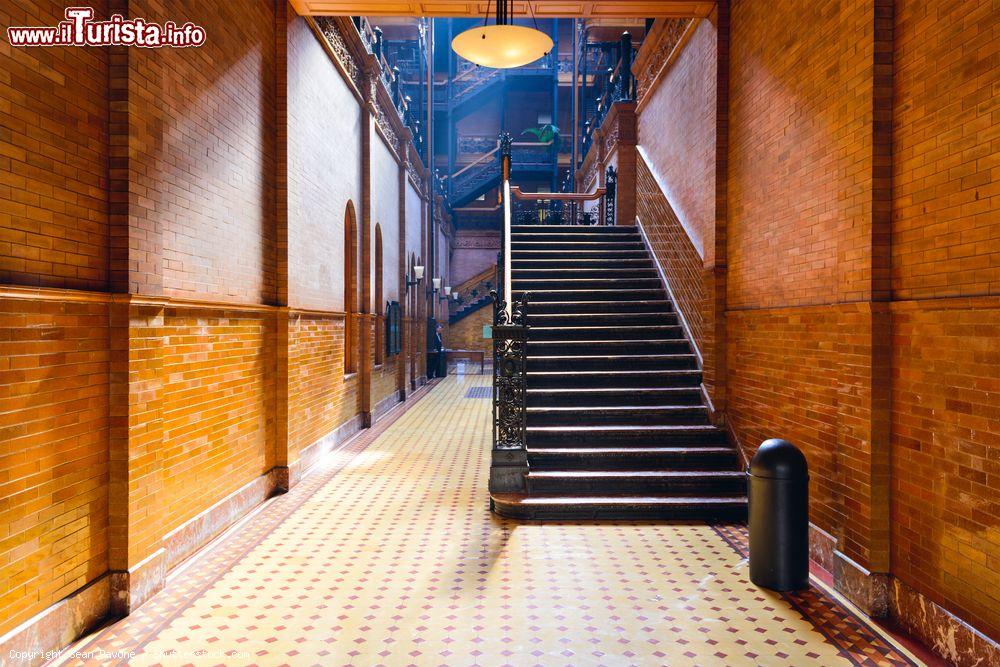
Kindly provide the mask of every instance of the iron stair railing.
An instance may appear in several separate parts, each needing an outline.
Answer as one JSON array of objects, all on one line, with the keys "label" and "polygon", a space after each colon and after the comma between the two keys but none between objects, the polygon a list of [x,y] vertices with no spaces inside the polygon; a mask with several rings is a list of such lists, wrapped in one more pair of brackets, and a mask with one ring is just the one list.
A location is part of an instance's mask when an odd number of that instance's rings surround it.
[{"label": "iron stair railing", "polygon": [[528,468],[526,444],[526,395],[528,366],[527,345],[529,327],[527,310],[529,295],[524,293],[520,301],[515,301],[512,290],[511,257],[511,239],[513,219],[511,187],[510,181],[512,137],[506,133],[500,136],[499,147],[501,167],[503,226],[501,253],[498,257],[498,290],[493,291],[494,313],[492,333],[494,358],[493,371],[493,441],[489,485],[490,493],[525,493]]}]

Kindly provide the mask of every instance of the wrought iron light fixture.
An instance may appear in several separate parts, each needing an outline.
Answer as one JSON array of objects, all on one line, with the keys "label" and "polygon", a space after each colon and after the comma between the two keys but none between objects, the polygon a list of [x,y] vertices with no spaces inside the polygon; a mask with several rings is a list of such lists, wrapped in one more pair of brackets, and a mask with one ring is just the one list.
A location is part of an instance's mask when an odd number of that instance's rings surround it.
[{"label": "wrought iron light fixture", "polygon": [[546,34],[536,28],[512,25],[511,12],[512,0],[497,0],[496,21],[495,25],[487,25],[488,16],[483,26],[470,29],[461,33],[452,40],[452,48],[460,56],[478,65],[501,69],[519,67],[535,61],[547,54],[553,47],[553,40]]},{"label": "wrought iron light fixture", "polygon": [[415,265],[413,268],[413,279],[411,280],[410,276],[406,276],[405,286],[407,293],[411,287],[416,286],[423,280],[424,274],[424,266],[420,265]]}]

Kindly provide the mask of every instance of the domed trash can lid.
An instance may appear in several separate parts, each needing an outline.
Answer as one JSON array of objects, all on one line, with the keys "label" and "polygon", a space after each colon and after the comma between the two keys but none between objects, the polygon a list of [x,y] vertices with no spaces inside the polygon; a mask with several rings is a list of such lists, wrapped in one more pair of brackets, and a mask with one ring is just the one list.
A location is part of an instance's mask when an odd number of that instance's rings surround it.
[{"label": "domed trash can lid", "polygon": [[754,455],[750,463],[749,474],[755,477],[763,478],[796,480],[797,479],[808,479],[808,469],[805,457],[801,451],[793,444],[783,439],[769,439],[761,444]]}]

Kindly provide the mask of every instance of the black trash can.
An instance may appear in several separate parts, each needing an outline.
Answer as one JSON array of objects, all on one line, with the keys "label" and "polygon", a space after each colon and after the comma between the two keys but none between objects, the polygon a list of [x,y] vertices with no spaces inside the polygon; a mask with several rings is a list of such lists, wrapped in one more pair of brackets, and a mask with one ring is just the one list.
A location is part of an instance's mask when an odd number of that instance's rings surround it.
[{"label": "black trash can", "polygon": [[753,458],[748,472],[749,532],[750,553],[749,558],[750,579],[756,585],[778,591],[800,590],[808,587],[809,560],[808,554],[808,472],[806,460],[801,451],[790,442],[779,439],[770,439],[761,444]]}]

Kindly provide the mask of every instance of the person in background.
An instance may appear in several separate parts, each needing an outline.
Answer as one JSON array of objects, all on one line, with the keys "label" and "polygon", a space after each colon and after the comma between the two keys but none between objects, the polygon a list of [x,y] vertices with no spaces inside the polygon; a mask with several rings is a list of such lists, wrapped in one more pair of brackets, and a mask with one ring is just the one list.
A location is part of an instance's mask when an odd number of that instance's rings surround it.
[{"label": "person in background", "polygon": [[428,318],[427,365],[427,376],[429,380],[436,377],[444,377],[446,373],[446,356],[444,352],[443,343],[441,332],[444,328],[433,318]]},{"label": "person in background", "polygon": [[443,328],[442,324],[438,323],[436,327],[436,338],[438,345],[438,360],[437,377],[442,378],[447,376],[447,351],[443,346],[442,336]]}]

